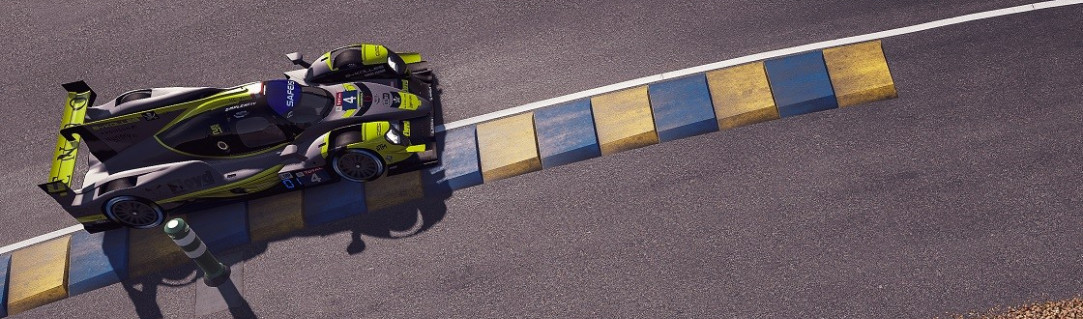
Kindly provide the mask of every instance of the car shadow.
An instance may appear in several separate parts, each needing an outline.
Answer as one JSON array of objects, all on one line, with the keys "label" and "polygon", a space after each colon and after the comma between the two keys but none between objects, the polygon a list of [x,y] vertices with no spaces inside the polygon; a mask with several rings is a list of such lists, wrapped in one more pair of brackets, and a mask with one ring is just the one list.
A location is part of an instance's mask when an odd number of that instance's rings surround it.
[{"label": "car shadow", "polygon": [[160,286],[175,287],[179,287],[189,285],[197,282],[199,278],[193,265],[188,264],[149,275],[122,281],[121,285],[131,300],[139,318],[162,318],[164,317],[160,307],[157,302],[158,290]]},{"label": "car shadow", "polygon": [[[224,251],[211,251],[217,256],[228,254],[242,257],[235,262],[243,262],[254,258],[264,253],[271,242],[284,241],[299,237],[319,236],[323,237],[349,231],[352,239],[341,247],[350,255],[355,256],[364,252],[369,246],[364,242],[365,237],[393,239],[406,238],[419,235],[427,231],[443,220],[447,212],[446,200],[452,196],[453,189],[443,181],[443,170],[426,168],[420,171],[424,194],[421,198],[334,221],[329,223],[308,227],[269,241],[256,242]],[[202,274],[191,261],[185,260],[174,267],[133,278],[125,278],[120,283],[135,307],[137,314],[140,318],[162,318],[164,314],[158,300],[159,287],[183,287],[191,285],[203,285],[201,278]],[[255,318],[259,316],[244,298],[243,293],[231,283],[217,288],[224,298],[238,301],[229,306],[229,313],[236,318]],[[433,105],[435,109],[434,120],[436,125],[444,123],[439,91],[434,78]],[[443,155],[444,134],[438,133],[435,137],[437,151]],[[114,264],[114,269],[128,268],[118,264],[117,260],[128,260],[117,256],[109,256],[110,262]],[[244,280],[238,277],[230,280]]]}]

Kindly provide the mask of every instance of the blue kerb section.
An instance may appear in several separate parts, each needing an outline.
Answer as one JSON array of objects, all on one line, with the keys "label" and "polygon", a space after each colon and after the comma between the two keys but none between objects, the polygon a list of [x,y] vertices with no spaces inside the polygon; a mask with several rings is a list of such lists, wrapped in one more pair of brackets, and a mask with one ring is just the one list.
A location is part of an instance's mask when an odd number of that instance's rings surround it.
[{"label": "blue kerb section", "polygon": [[187,216],[187,221],[192,230],[203,240],[212,253],[220,253],[226,250],[244,245],[250,242],[247,221],[246,203],[240,202],[215,207],[190,213]]},{"label": "blue kerb section", "polygon": [[304,189],[303,198],[303,215],[306,225],[319,225],[362,214],[366,212],[367,208],[365,200],[364,184],[345,180],[338,182]]},{"label": "blue kerb section", "polygon": [[453,190],[465,188],[483,183],[482,175],[480,171],[478,149],[476,139],[476,130],[474,125],[453,129],[437,135],[436,140],[440,158],[440,164],[428,170],[428,174],[434,179],[437,185]]},{"label": "blue kerb section", "polygon": [[534,118],[540,157],[544,168],[553,167],[587,159],[601,156],[600,148],[597,139],[590,100],[586,99],[564,103],[536,110]]},{"label": "blue kerb section", "polygon": [[7,317],[7,306],[8,284],[10,259],[11,259],[10,255],[4,254],[6,255],[0,255],[0,317]]},{"label": "blue kerb section", "polygon": [[68,276],[68,288],[70,296],[81,294],[111,285],[125,279],[128,273],[128,228],[123,228],[92,234],[82,231],[75,232],[71,237]]},{"label": "blue kerb section", "polygon": [[823,57],[822,51],[815,51],[771,60],[765,62],[766,70],[780,117],[786,117],[837,108],[837,103]]},{"label": "blue kerb section", "polygon": [[705,74],[699,74],[691,76],[684,77],[648,85],[648,91],[657,133],[660,141],[669,141],[686,137],[717,131],[718,126]]}]

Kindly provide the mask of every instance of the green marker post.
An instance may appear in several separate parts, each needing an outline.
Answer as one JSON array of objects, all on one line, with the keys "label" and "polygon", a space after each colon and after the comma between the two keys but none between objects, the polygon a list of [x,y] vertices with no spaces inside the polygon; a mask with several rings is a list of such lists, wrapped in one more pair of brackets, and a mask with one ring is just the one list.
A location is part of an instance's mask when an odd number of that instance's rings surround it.
[{"label": "green marker post", "polygon": [[205,284],[211,287],[216,287],[229,280],[230,269],[214,257],[202,240],[190,228],[184,220],[180,218],[175,218],[165,223],[164,230],[167,235],[177,244],[186,255],[192,259],[195,263],[205,274],[204,279]]}]

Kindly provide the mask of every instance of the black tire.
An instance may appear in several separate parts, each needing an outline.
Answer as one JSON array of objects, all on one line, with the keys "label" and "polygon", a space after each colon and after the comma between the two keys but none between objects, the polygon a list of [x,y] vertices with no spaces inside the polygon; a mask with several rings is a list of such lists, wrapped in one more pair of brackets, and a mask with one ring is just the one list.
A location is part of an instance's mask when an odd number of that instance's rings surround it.
[{"label": "black tire", "polygon": [[153,202],[145,199],[131,196],[117,196],[108,201],[104,208],[105,215],[111,220],[127,227],[133,228],[144,229],[153,228],[161,225],[165,218],[164,210],[160,206]]},{"label": "black tire", "polygon": [[411,132],[409,138],[412,144],[426,144],[432,140],[434,136],[434,117],[430,115],[426,117],[408,120]]},{"label": "black tire", "polygon": [[380,177],[386,172],[387,168],[382,159],[372,151],[363,149],[347,149],[336,154],[332,161],[332,168],[338,175],[344,179],[356,182],[363,182],[372,181]]},{"label": "black tire", "polygon": [[358,131],[344,131],[337,134],[334,138],[332,145],[331,145],[333,149],[339,149],[347,147],[350,144],[360,142],[362,141],[362,132]]},{"label": "black tire", "polygon": [[121,189],[129,188],[133,187],[136,178],[132,177],[127,178],[121,178],[108,182],[101,187],[99,193],[102,194]]},{"label": "black tire", "polygon": [[127,93],[117,98],[117,105],[132,101],[143,99],[151,97],[151,93],[150,90],[138,90],[140,91],[135,91]]},{"label": "black tire", "polygon": [[430,63],[426,61],[422,61],[406,65],[411,73],[416,75],[419,74],[431,74],[432,70],[429,64]]},{"label": "black tire", "polygon": [[409,70],[411,75],[416,79],[428,85],[434,85],[434,75],[427,61],[422,61],[407,66]]},{"label": "black tire", "polygon": [[360,50],[354,49],[347,49],[334,56],[333,60],[333,65],[335,69],[349,69],[361,66],[363,64],[362,53]]}]

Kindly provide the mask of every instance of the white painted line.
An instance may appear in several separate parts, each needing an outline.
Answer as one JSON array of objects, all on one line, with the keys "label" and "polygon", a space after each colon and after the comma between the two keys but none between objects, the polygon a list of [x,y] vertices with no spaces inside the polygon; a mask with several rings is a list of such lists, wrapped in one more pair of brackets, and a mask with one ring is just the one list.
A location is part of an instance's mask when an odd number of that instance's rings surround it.
[{"label": "white painted line", "polygon": [[23,248],[73,233],[80,230],[84,230],[82,224],[78,224],[73,226],[72,226],[45,234],[17,243],[0,248],[0,254],[5,254],[9,252]]},{"label": "white painted line", "polygon": [[435,131],[440,132],[492,120],[503,117],[526,112],[544,107],[576,100],[673,78],[699,73],[747,63],[790,55],[798,53],[892,37],[947,26],[985,19],[1033,11],[1071,5],[1082,4],[1083,0],[1054,0],[954,17],[910,26],[845,38],[814,43],[776,50],[740,57],[700,66],[635,79],[567,95],[522,105],[491,113],[436,126]]},{"label": "white painted line", "polygon": [[[572,94],[531,103],[438,126],[434,129],[439,132],[525,112],[548,106],[664,80],[717,69],[809,51],[879,39],[927,30],[940,27],[996,17],[1070,5],[1083,4],[1083,0],[1053,0],[1014,7],[971,14],[873,33],[834,40],[820,42],[760,53],[736,58],[691,68],[659,74],[622,82]],[[83,229],[82,225],[75,225],[0,248],[0,255],[75,232]]]}]

